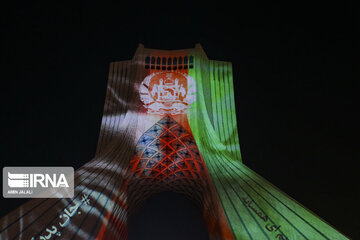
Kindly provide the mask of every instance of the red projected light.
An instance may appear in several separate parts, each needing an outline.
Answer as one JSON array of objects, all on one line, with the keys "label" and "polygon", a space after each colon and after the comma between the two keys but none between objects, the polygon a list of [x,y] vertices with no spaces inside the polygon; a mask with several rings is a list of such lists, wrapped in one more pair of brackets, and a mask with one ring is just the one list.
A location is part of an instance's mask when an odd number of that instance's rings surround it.
[{"label": "red projected light", "polygon": [[135,177],[160,180],[164,182],[169,183],[175,180],[184,179],[196,179],[200,177],[204,171],[204,163],[201,158],[193,136],[184,129],[181,125],[174,121],[171,117],[167,116],[162,119],[142,135],[137,144],[137,152],[133,159],[131,160],[130,165]]}]

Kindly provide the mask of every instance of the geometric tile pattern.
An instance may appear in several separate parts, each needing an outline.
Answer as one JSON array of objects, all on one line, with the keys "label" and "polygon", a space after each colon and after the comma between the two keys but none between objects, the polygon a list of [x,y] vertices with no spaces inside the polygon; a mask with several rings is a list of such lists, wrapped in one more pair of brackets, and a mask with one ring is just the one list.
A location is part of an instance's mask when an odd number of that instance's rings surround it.
[{"label": "geometric tile pattern", "polygon": [[205,169],[203,160],[201,159],[200,154],[192,134],[188,132],[179,124],[169,116],[166,116],[155,124],[141,136],[137,143],[135,156],[130,163],[134,178],[138,178],[150,180],[155,180],[166,185],[174,181],[179,181],[194,180],[200,178]]}]

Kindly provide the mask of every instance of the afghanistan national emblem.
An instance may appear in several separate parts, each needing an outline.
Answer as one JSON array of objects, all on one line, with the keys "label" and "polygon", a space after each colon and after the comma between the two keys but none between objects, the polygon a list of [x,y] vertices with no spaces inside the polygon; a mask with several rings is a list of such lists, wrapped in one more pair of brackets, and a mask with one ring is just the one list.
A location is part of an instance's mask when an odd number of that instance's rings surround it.
[{"label": "afghanistan national emblem", "polygon": [[196,84],[193,78],[184,73],[176,72],[156,72],[146,77],[143,81],[140,87],[140,96],[141,100],[144,104],[144,106],[148,109],[148,113],[161,115],[168,114],[174,115],[187,113],[187,110],[191,104],[195,101],[196,95]]}]

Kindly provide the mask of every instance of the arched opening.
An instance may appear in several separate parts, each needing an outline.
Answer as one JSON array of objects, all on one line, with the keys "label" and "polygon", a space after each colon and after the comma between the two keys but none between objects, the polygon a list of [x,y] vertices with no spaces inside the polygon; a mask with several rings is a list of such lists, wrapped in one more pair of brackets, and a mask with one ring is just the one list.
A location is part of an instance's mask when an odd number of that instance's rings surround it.
[{"label": "arched opening", "polygon": [[131,240],[145,239],[150,240],[170,240],[185,240],[209,240],[209,235],[201,211],[194,202],[193,202],[184,195],[171,192],[161,192],[153,195],[142,205],[131,219],[128,228],[128,239]]}]

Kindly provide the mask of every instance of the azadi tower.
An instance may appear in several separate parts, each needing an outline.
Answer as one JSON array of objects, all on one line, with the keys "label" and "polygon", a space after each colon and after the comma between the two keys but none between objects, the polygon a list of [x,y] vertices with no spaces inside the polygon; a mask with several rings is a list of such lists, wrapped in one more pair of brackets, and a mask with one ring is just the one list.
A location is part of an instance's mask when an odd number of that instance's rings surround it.
[{"label": "azadi tower", "polygon": [[247,167],[242,162],[240,151],[235,108],[232,67],[230,62],[209,60],[200,45],[190,49],[169,51],[148,49],[140,44],[133,58],[127,61],[111,62],[110,67],[106,98],[96,156],[86,164],[75,172],[75,194],[73,198],[64,198],[32,199],[0,220],[0,239],[127,239],[127,226],[136,211],[147,198],[156,192],[169,191],[184,194],[194,201],[201,210],[211,239],[272,240],[336,240],[349,239],[320,218]]}]

